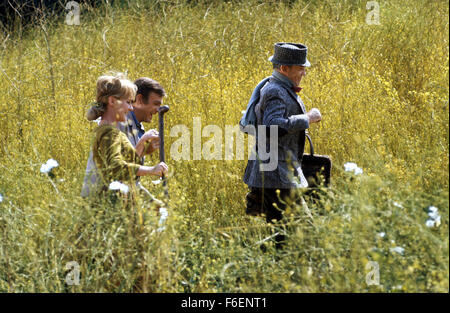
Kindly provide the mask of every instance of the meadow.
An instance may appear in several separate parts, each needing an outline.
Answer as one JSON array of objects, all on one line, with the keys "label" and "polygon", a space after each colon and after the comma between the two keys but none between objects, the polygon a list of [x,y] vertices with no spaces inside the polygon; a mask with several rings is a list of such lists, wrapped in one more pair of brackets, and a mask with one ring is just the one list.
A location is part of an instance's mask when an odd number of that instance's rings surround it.
[{"label": "meadow", "polygon": [[[16,23],[0,37],[0,292],[449,292],[449,1],[380,1],[379,25],[367,24],[367,1],[352,0],[308,1],[127,1],[96,7],[81,5],[80,25],[66,25],[64,15],[42,17],[33,24]],[[244,215],[247,187],[242,180],[247,160],[173,160],[169,147],[178,138],[168,136],[172,125],[185,124],[193,134],[193,117],[201,118],[202,125],[236,125],[256,84],[273,71],[268,58],[273,52],[274,42],[301,42],[308,46],[308,58],[312,65],[303,81],[300,96],[308,109],[319,107],[324,119],[310,128],[316,153],[332,157],[332,183],[319,202],[310,202],[311,217],[298,207],[290,207],[283,227],[274,229],[261,218]],[[131,80],[147,75],[165,86],[170,112],[166,114],[166,156],[170,171],[167,227],[158,233],[158,215],[154,213],[145,227],[135,222],[135,213],[107,204],[93,209],[80,195],[92,133],[97,124],[86,121],[85,112],[94,100],[97,77],[112,70],[125,72]],[[271,237],[274,231],[288,232],[288,242],[283,250],[275,250]],[[71,272],[67,262],[79,263],[80,284],[67,284],[66,278]],[[152,178],[143,178],[143,184],[164,200],[162,184],[152,184]],[[41,165],[53,157],[58,163],[51,176],[40,172]],[[363,170],[361,175],[344,170],[346,162],[354,162]],[[436,207],[441,223],[430,223],[430,207]],[[147,158],[147,165],[158,162],[157,154]],[[158,128],[156,115],[146,128]],[[378,284],[370,282],[379,274]]]}]

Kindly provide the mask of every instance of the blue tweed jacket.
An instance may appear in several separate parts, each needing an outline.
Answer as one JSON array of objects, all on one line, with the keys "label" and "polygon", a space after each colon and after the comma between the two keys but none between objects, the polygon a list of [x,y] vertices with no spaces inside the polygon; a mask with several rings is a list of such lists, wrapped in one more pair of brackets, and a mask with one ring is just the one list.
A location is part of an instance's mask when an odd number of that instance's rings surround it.
[{"label": "blue tweed jacket", "polygon": [[[246,167],[243,180],[249,187],[266,188],[298,188],[307,187],[308,184],[301,170],[301,160],[303,155],[305,144],[305,130],[309,128],[309,121],[306,115],[306,109],[301,99],[291,88],[293,84],[285,77],[279,76],[282,74],[276,73],[275,77],[271,78],[261,90],[260,101],[255,108],[255,112],[258,118],[258,124],[268,127],[275,124],[278,128],[278,145],[277,150],[278,161],[275,169],[269,171],[260,169],[260,163],[270,163],[270,157],[266,160],[261,160],[257,158],[254,160],[250,159]],[[266,152],[270,152],[270,138],[267,130],[266,135]],[[264,134],[259,131],[255,138],[257,147],[259,138]],[[257,156],[261,155],[259,154],[255,146]]]}]

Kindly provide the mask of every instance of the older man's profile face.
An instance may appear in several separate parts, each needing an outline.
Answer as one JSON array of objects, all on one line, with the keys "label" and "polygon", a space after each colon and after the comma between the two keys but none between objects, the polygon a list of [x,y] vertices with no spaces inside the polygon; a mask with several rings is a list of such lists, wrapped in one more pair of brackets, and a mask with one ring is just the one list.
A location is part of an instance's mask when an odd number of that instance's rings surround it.
[{"label": "older man's profile face", "polygon": [[287,66],[282,65],[280,69],[280,72],[292,80],[296,86],[299,86],[301,81],[304,76],[306,76],[306,67],[297,65]]}]

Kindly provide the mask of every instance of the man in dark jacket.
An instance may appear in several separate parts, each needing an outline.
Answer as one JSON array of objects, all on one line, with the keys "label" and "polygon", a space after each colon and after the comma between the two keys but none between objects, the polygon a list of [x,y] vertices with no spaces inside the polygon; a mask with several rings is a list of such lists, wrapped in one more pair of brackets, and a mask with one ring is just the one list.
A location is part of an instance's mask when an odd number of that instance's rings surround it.
[{"label": "man in dark jacket", "polygon": [[[250,191],[247,197],[247,214],[265,213],[267,222],[278,221],[282,219],[282,212],[286,206],[286,200],[292,193],[293,189],[309,187],[301,169],[301,164],[305,143],[305,130],[309,128],[309,124],[321,121],[321,115],[318,109],[314,108],[307,112],[302,100],[297,94],[301,90],[299,86],[302,79],[306,74],[306,67],[310,66],[307,56],[307,47],[301,44],[289,43],[276,43],[274,54],[269,59],[273,64],[274,70],[272,76],[260,91],[260,100],[255,109],[258,125],[263,125],[267,127],[267,132],[261,132],[259,126],[256,135],[256,145],[255,149],[257,157],[248,161],[244,176],[244,181],[249,187]],[[257,152],[262,135],[266,137],[266,152],[273,146],[278,147],[278,151],[269,151],[270,158],[260,158],[261,151]],[[269,169],[261,167],[262,164],[269,164],[273,156],[278,161],[275,169]],[[277,135],[270,131],[270,126],[277,128]],[[271,144],[273,140],[277,140],[277,145]]]}]

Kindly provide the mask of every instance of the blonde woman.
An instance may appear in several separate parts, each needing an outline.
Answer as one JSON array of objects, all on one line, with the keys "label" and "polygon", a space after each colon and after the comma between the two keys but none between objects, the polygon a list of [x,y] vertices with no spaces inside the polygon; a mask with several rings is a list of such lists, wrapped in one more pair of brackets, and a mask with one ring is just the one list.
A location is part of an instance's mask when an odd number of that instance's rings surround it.
[{"label": "blonde woman", "polygon": [[[98,194],[107,191],[112,182],[118,181],[126,185],[130,188],[134,188],[137,176],[153,175],[158,176],[167,175],[168,167],[163,161],[155,166],[144,166],[140,164],[144,151],[145,143],[153,138],[152,134],[144,134],[135,149],[126,135],[117,128],[117,123],[126,121],[126,116],[129,111],[134,109],[131,104],[136,95],[137,87],[129,80],[119,74],[114,76],[105,75],[98,78],[97,83],[97,99],[96,104],[89,109],[87,113],[87,119],[91,121],[101,117],[99,125],[94,132],[94,137],[92,145],[92,152],[94,161],[100,176],[100,183],[96,193]],[[162,203],[157,200],[158,204]]]}]

